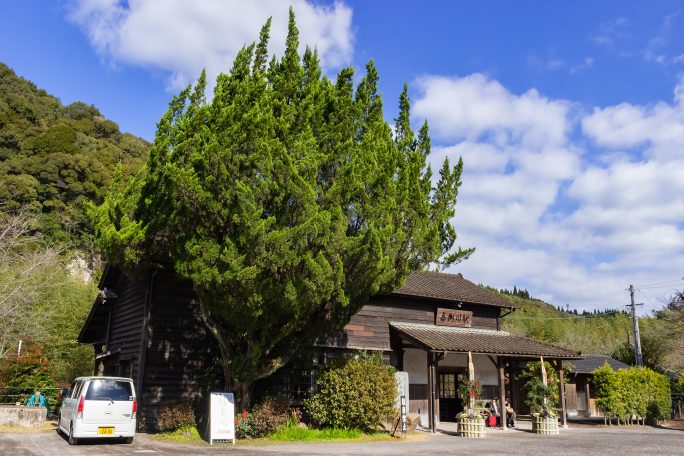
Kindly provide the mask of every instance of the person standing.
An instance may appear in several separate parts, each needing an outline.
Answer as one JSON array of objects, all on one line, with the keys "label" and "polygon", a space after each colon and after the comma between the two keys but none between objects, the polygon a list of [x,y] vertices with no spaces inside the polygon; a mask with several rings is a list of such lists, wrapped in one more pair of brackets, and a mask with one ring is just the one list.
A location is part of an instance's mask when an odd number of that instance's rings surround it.
[{"label": "person standing", "polygon": [[510,404],[510,402],[506,401],[505,406],[506,418],[507,422],[507,426],[511,427],[515,427],[516,416],[516,412],[513,409]]}]

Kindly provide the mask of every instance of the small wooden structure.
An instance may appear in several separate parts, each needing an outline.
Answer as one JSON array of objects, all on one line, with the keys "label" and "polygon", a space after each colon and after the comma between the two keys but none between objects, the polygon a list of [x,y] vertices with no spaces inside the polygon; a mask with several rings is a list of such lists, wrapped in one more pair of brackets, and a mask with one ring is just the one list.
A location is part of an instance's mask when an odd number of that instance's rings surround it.
[{"label": "small wooden structure", "polygon": [[566,386],[566,403],[569,417],[576,418],[603,417],[603,415],[596,405],[596,399],[592,383],[593,371],[601,367],[606,363],[615,371],[619,369],[628,368],[631,366],[614,359],[608,355],[598,354],[586,354],[580,359],[562,362],[568,373],[568,383]]}]

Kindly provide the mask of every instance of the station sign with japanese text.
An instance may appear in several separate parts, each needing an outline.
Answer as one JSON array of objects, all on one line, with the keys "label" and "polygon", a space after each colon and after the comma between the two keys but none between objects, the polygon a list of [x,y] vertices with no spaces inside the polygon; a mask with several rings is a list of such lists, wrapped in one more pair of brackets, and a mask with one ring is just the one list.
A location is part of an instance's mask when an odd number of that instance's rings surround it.
[{"label": "station sign with japanese text", "polygon": [[435,324],[442,326],[471,327],[473,313],[472,311],[468,311],[452,309],[438,308],[437,311]]}]

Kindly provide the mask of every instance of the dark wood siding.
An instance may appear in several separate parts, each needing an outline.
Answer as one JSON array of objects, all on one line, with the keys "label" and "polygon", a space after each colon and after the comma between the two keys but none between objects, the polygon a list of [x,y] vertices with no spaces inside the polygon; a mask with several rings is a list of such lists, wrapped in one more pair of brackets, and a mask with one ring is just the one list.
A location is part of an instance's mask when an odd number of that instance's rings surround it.
[{"label": "dark wood siding", "polygon": [[150,321],[147,342],[146,364],[143,383],[140,428],[152,431],[157,430],[157,417],[162,405],[181,399],[191,401],[196,405],[201,403],[212,381],[208,368],[219,355],[217,343],[202,321],[199,312],[199,307],[189,284],[179,280],[169,271],[160,271],[154,282],[150,313]]},{"label": "dark wood siding", "polygon": [[123,276],[116,286],[115,291],[117,297],[111,307],[111,319],[109,323],[109,335],[107,349],[111,354],[109,358],[104,360],[105,375],[120,375],[121,373],[118,367],[122,361],[126,363],[132,378],[136,380],[139,366],[140,345],[141,341],[146,295],[147,282],[144,277],[133,281]]},{"label": "dark wood siding", "polygon": [[409,413],[416,414],[427,414],[428,406],[428,384],[409,384]]},{"label": "dark wood siding", "polygon": [[472,328],[497,329],[497,320],[501,309],[497,307],[465,303],[459,308],[452,303],[432,300],[425,300],[391,296],[376,296],[349,320],[350,321],[341,332],[323,340],[318,341],[318,345],[342,348],[348,348],[390,350],[389,321],[396,321],[429,324],[435,324],[436,308],[450,308],[469,311],[473,311]]}]

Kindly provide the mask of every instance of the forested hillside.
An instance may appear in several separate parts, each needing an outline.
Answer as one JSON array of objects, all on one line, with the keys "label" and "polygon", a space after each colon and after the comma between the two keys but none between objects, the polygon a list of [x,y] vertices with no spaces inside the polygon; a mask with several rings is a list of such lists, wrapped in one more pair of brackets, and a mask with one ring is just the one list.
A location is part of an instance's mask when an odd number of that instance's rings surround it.
[{"label": "forested hillside", "polygon": [[[633,345],[628,345],[628,337],[632,337],[629,343],[633,343],[631,316],[622,309],[616,309],[592,312],[580,312],[570,309],[565,310],[529,296],[528,290],[497,290],[504,296],[510,300],[517,309],[502,320],[504,329],[512,333],[542,340],[585,353],[611,354],[629,364],[633,363]],[[684,367],[682,348],[681,314],[684,314],[681,301],[673,296],[673,302],[655,315],[639,318],[644,364],[675,369]]]},{"label": "forested hillside", "polygon": [[103,117],[96,107],[80,102],[63,106],[59,100],[14,73],[9,67],[0,62],[0,387],[45,387],[70,381],[77,375],[90,373],[92,369],[92,347],[79,345],[76,339],[97,292],[94,281],[72,272],[93,260],[92,228],[85,213],[84,202],[101,202],[117,167],[124,176],[134,174],[145,160],[150,145],[146,141],[127,133],[122,133],[116,123]]},{"label": "forested hillside", "polygon": [[142,165],[150,145],[146,141],[127,133],[121,133],[116,123],[103,117],[96,107],[78,101],[64,107],[57,98],[36,87],[33,83],[17,76],[9,67],[0,62],[0,212],[13,213],[24,207],[39,213],[39,229],[49,241],[66,242],[85,249],[91,231],[83,209],[83,203],[88,200],[99,203],[111,181],[114,169],[119,164],[123,175],[131,175]]}]

